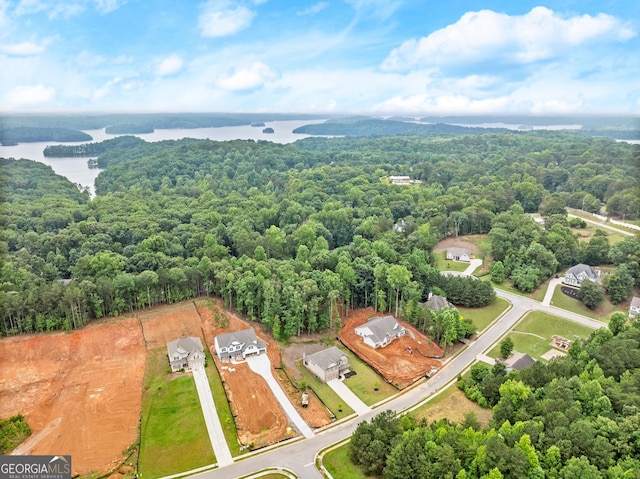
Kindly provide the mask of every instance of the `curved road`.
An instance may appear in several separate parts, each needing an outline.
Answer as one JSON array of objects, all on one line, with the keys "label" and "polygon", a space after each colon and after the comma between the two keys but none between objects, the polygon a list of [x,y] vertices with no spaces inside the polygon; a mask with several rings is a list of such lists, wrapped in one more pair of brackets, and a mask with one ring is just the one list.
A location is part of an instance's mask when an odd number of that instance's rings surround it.
[{"label": "curved road", "polygon": [[441,370],[431,379],[422,383],[376,409],[366,414],[337,425],[317,434],[311,439],[301,439],[284,446],[267,451],[229,465],[198,474],[197,477],[204,479],[224,478],[225,479],[241,477],[269,467],[282,467],[292,470],[302,479],[322,479],[322,475],[317,471],[314,462],[316,453],[326,447],[350,437],[359,422],[369,420],[383,410],[390,409],[399,412],[414,406],[428,398],[455,378],[474,362],[477,356],[487,350],[517,323],[528,311],[537,310],[547,312],[595,329],[606,326],[604,323],[567,311],[540,303],[532,299],[496,289],[496,295],[511,302],[511,308],[492,324],[474,341],[463,351],[445,364]]}]

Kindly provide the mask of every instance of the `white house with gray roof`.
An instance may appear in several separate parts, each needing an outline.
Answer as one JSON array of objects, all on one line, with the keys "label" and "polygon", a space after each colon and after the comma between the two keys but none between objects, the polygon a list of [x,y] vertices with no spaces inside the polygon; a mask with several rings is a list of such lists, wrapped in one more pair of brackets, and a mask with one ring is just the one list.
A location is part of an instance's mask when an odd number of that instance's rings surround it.
[{"label": "white house with gray roof", "polygon": [[350,366],[346,354],[334,346],[309,355],[303,355],[303,364],[317,377],[325,383],[331,380],[339,378],[339,376],[350,371]]},{"label": "white house with gray roof", "polygon": [[439,295],[433,295],[430,293],[426,304],[428,308],[434,311],[438,311],[446,307],[455,308],[455,306],[451,303],[444,297]]},{"label": "white house with gray roof", "polygon": [[194,366],[199,365],[205,366],[205,356],[203,346],[199,337],[183,337],[167,343],[168,356],[171,368],[173,372],[184,370],[190,371]]},{"label": "white house with gray roof", "polygon": [[563,282],[564,283],[571,286],[580,287],[583,281],[587,279],[594,282],[599,282],[600,278],[600,271],[594,270],[591,266],[584,264],[579,264],[567,270],[564,277]]},{"label": "white house with gray roof", "polygon": [[407,329],[400,325],[393,316],[384,316],[382,317],[376,317],[368,321],[364,324],[355,328],[355,333],[363,338],[364,342],[369,346],[375,348],[385,347],[395,339],[403,336],[407,333]]},{"label": "white house with gray roof", "polygon": [[447,260],[451,260],[465,262],[470,262],[471,257],[471,253],[469,249],[457,247],[448,248],[445,255]]},{"label": "white house with gray roof", "polygon": [[638,297],[634,296],[630,304],[630,306],[628,315],[630,318],[634,318],[638,315],[640,314],[640,297]]},{"label": "white house with gray roof", "polygon": [[215,352],[219,357],[221,361],[225,362],[233,360],[242,360],[251,355],[258,355],[262,353],[266,353],[266,342],[257,338],[254,328],[227,333],[219,335],[214,338]]}]

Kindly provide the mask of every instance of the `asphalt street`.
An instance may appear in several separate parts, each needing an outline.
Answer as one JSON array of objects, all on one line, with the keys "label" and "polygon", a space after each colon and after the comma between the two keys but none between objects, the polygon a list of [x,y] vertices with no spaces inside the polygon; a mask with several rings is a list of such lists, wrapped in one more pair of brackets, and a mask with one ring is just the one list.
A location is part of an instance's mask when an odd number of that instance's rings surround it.
[{"label": "asphalt street", "polygon": [[433,377],[372,411],[325,430],[308,439],[301,439],[220,468],[193,476],[203,479],[214,479],[218,478],[229,479],[244,476],[269,467],[282,467],[292,470],[302,479],[320,479],[324,477],[317,471],[314,463],[317,452],[350,436],[361,421],[368,421],[383,410],[389,409],[400,412],[425,401],[447,385],[475,361],[477,356],[490,348],[521,319],[530,311],[538,310],[550,313],[595,329],[606,326],[604,323],[570,312],[546,305],[532,299],[496,289],[496,295],[511,302],[511,307],[465,349],[449,362]]}]

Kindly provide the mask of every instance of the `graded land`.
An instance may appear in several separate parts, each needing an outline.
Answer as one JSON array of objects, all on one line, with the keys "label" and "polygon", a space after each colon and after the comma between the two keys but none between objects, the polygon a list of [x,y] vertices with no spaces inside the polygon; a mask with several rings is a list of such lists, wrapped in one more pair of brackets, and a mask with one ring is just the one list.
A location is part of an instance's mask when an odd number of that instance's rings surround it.
[{"label": "graded land", "polygon": [[398,322],[411,332],[393,341],[384,348],[375,349],[366,345],[361,337],[356,334],[354,329],[372,318],[380,315],[371,308],[364,308],[350,311],[349,315],[345,317],[339,334],[340,341],[381,375],[388,382],[400,389],[405,388],[420,378],[433,367],[440,368],[442,363],[438,360],[444,356],[443,350],[430,339],[409,324],[403,321]]}]

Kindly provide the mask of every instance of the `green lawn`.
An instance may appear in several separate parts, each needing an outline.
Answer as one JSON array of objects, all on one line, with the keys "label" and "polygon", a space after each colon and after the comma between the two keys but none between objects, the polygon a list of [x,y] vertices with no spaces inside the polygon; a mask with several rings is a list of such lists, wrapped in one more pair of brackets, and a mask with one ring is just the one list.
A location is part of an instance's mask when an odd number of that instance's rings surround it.
[{"label": "green lawn", "polygon": [[[508,336],[512,339],[515,351],[526,353],[539,361],[542,355],[552,348],[551,343],[553,335],[557,335],[573,341],[578,337],[585,340],[591,334],[593,330],[587,327],[559,317],[538,311],[534,311],[527,314],[524,318]],[[500,347],[498,343],[488,354],[489,357],[495,358],[500,356]]]},{"label": "green lawn", "polygon": [[[339,348],[346,353],[352,370],[358,374],[344,380],[344,384],[367,405],[370,406],[379,402],[397,393],[399,391],[388,383],[370,367],[344,346]],[[375,389],[377,385],[378,390]]]},{"label": "green lawn", "polygon": [[296,362],[296,366],[298,370],[302,375],[303,379],[338,420],[350,415],[355,412],[327,385],[321,381],[306,368],[301,360]]},{"label": "green lawn", "polygon": [[446,252],[442,252],[434,255],[435,263],[435,267],[441,271],[456,271],[461,272],[466,270],[469,265],[469,263],[446,260]]},{"label": "green lawn", "polygon": [[145,479],[150,479],[184,471],[214,463],[215,459],[204,420],[194,380],[189,373],[170,380],[167,377],[168,364],[165,348],[148,351],[145,372],[143,397],[139,469]]},{"label": "green lawn", "polygon": [[334,479],[367,479],[368,476],[364,475],[358,466],[353,464],[348,457],[349,443],[347,443],[323,455],[322,463],[326,469],[327,469]]},{"label": "green lawn", "polygon": [[486,307],[478,308],[473,308],[457,307],[464,319],[465,318],[470,318],[475,326],[476,326],[479,332],[483,330],[492,322],[504,311],[508,308],[509,302],[501,298],[496,298],[494,302]]},{"label": "green lawn", "polygon": [[409,413],[413,417],[419,422],[423,419],[430,423],[445,418],[454,423],[462,422],[468,412],[474,412],[482,425],[487,425],[493,414],[492,409],[485,409],[481,407],[476,403],[468,399],[461,390],[456,387],[455,383],[451,383],[446,389],[441,392],[436,397]]},{"label": "green lawn", "polygon": [[[623,233],[619,233],[604,227],[588,222],[586,228],[572,228],[572,232],[577,235],[579,241],[588,241],[594,234],[597,230],[601,230],[606,235],[610,245],[612,245],[622,240],[628,236]],[[634,231],[630,229],[614,225],[610,225],[612,227],[627,231]],[[589,215],[585,215],[584,218],[593,220],[593,216],[590,219]]]},{"label": "green lawn", "polygon": [[224,388],[220,376],[209,351],[205,350],[207,361],[206,370],[216,409],[224,434],[232,456],[240,455],[241,452],[235,423]]},{"label": "green lawn", "polygon": [[572,298],[562,293],[561,286],[557,286],[555,291],[552,297],[551,304],[556,307],[598,320],[601,320],[607,323],[611,313],[616,309],[606,298],[604,303],[595,310],[592,310],[586,307],[580,300]]}]

